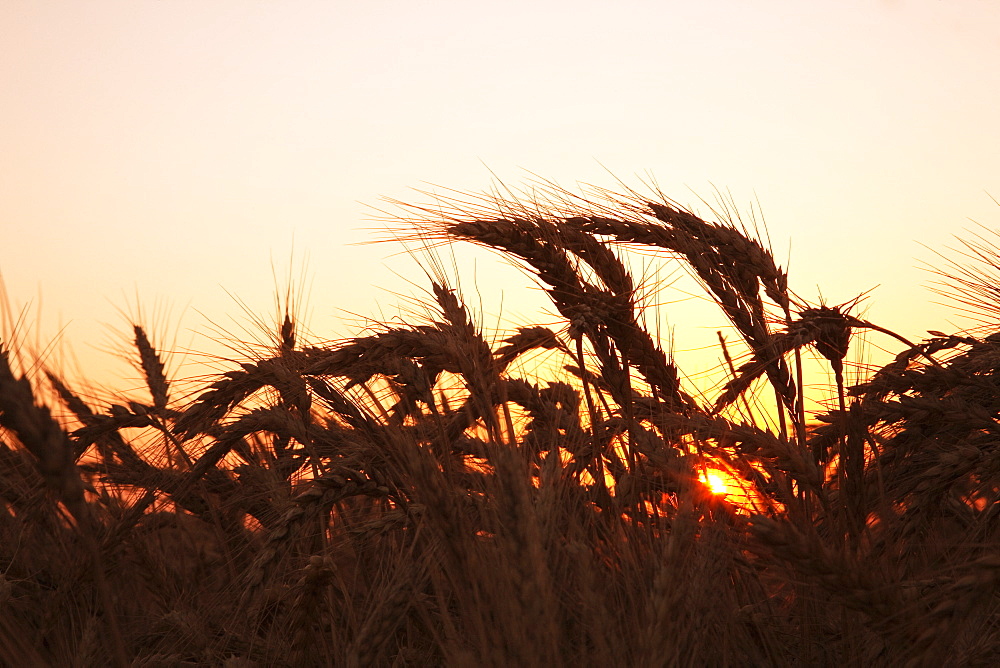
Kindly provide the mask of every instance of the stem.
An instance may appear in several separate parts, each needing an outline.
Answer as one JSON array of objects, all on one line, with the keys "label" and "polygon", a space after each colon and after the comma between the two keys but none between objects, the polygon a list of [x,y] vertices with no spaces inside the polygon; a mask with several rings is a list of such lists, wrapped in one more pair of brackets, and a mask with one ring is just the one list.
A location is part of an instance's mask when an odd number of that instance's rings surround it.
[{"label": "stem", "polygon": [[586,368],[584,364],[583,347],[583,335],[581,332],[576,338],[576,347],[577,361],[580,366],[582,383],[590,420],[591,448],[596,458],[596,470],[595,481],[599,488],[604,494],[608,494],[607,484],[604,478],[604,472],[603,453],[599,450],[596,430],[597,422],[597,414],[587,378]]}]

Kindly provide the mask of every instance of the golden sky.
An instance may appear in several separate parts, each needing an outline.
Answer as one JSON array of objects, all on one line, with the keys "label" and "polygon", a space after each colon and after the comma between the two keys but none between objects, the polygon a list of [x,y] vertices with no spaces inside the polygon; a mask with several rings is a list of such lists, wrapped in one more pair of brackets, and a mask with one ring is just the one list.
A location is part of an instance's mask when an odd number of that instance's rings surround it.
[{"label": "golden sky", "polygon": [[[164,331],[180,329],[179,346],[193,345],[187,328],[205,330],[202,313],[228,328],[244,317],[232,294],[261,314],[272,312],[275,275],[308,275],[312,330],[329,337],[350,334],[343,312],[386,315],[423,280],[413,261],[387,245],[351,245],[371,238],[371,209],[382,197],[424,201],[412,188],[488,189],[494,176],[517,185],[535,173],[572,189],[578,181],[614,186],[612,174],[634,187],[651,174],[667,194],[698,209],[698,197],[713,199],[714,186],[730,192],[741,210],[759,201],[779,260],[791,257],[791,286],[804,297],[839,303],[879,284],[868,303],[870,319],[915,338],[928,329],[949,329],[947,311],[930,304],[929,275],[916,267],[955,236],[977,222],[998,226],[1000,210],[987,193],[1000,198],[1000,3],[976,0],[871,2],[733,1],[503,2],[163,0],[66,2],[6,0],[0,4],[0,267],[14,305],[27,305],[44,344],[65,324],[65,336],[90,373],[100,375],[110,326],[138,301]],[[532,312],[530,282],[493,267],[499,262],[483,256],[463,271],[463,286],[496,324],[502,298],[504,322]],[[681,338],[685,320],[684,304],[662,308]]]}]

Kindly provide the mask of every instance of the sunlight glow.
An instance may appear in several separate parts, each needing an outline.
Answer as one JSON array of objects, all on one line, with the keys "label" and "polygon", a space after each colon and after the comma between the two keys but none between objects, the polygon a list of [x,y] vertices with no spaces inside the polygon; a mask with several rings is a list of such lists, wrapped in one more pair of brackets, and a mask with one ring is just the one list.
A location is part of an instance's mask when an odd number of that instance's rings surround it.
[{"label": "sunlight glow", "polygon": [[718,472],[711,470],[705,470],[699,476],[699,480],[709,488],[713,494],[723,496],[729,493],[729,488],[722,475]]}]

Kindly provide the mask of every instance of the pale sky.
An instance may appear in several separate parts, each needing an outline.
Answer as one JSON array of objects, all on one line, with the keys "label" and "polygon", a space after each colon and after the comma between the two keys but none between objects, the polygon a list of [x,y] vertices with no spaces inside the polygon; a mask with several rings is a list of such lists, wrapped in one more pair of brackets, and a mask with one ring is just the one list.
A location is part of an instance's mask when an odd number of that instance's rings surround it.
[{"label": "pale sky", "polygon": [[[352,334],[344,313],[393,314],[402,294],[418,293],[406,280],[425,283],[413,260],[388,245],[351,245],[372,238],[372,210],[384,197],[426,202],[413,188],[489,189],[494,175],[515,186],[537,174],[573,189],[578,181],[614,186],[613,175],[633,187],[651,175],[668,195],[691,206],[726,189],[743,211],[759,201],[779,262],[791,255],[791,286],[802,296],[839,303],[879,284],[868,303],[868,318],[917,339],[928,329],[951,329],[918,265],[944,246],[976,222],[1000,228],[1000,154],[1000,3],[976,0],[867,2],[733,1],[502,2],[166,0],[61,2],[3,0],[0,7],[0,269],[14,305],[26,305],[43,344],[60,328],[91,376],[105,373],[107,327],[125,324],[118,310],[139,304],[186,346],[190,329],[205,330],[201,312],[223,325],[244,318],[231,293],[266,317],[273,311],[274,273],[309,277],[310,328],[323,337]],[[530,280],[497,269],[501,261],[482,254],[462,286],[482,301],[488,325],[534,315]],[[662,307],[670,324],[711,342],[679,305]]]}]

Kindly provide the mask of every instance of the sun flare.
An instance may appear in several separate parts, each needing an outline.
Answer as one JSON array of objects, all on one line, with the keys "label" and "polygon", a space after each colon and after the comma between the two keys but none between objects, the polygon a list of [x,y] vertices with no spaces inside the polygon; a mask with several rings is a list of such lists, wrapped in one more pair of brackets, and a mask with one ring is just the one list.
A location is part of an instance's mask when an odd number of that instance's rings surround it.
[{"label": "sun flare", "polygon": [[709,488],[714,495],[724,496],[729,493],[729,487],[722,475],[718,472],[712,470],[708,470],[702,472],[699,476],[699,480]]}]

